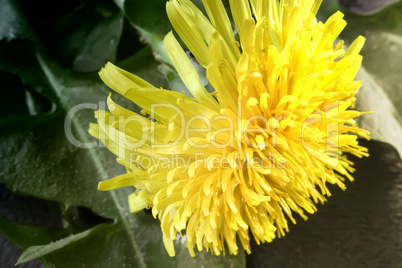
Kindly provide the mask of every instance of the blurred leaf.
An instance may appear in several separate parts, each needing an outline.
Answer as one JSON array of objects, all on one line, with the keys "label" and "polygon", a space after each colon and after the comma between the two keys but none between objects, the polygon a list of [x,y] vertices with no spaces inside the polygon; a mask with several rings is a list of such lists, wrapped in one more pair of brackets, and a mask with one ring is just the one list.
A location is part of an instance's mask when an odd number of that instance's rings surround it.
[{"label": "blurred leaf", "polygon": [[357,78],[363,81],[363,86],[359,92],[356,106],[358,110],[365,111],[376,111],[372,114],[364,115],[359,121],[361,127],[372,132],[371,138],[389,143],[396,147],[400,155],[402,155],[402,110],[402,85],[401,81],[402,67],[400,63],[402,62],[402,28],[402,2],[398,2],[375,15],[367,16],[360,16],[346,13],[345,18],[348,24],[341,36],[348,45],[359,35],[363,35],[366,39],[366,42],[361,53],[363,56],[363,66],[359,72]]},{"label": "blurred leaf", "polygon": [[[400,137],[402,136],[402,119],[401,112],[399,111],[402,105],[402,100],[397,98],[393,98],[390,96],[397,94],[401,94],[401,90],[397,91],[400,82],[394,83],[391,81],[386,81],[390,84],[382,84],[381,80],[375,78],[375,75],[363,68],[362,67],[357,76],[357,78],[363,81],[363,86],[359,92],[359,95],[357,99],[356,108],[362,111],[375,111],[375,113],[366,115],[359,119],[359,125],[363,128],[371,131],[371,137],[374,139],[386,142],[393,145],[398,151],[401,156],[402,154],[402,141]],[[389,93],[386,90],[388,86],[394,86],[396,87],[395,91]]]},{"label": "blurred leaf", "polygon": [[317,18],[321,21],[326,21],[329,17],[340,9],[339,4],[338,6],[337,0],[325,0],[327,1],[323,1],[319,9],[317,14]]},{"label": "blurred leaf", "polygon": [[376,14],[377,13],[388,6],[394,3],[400,1],[398,0],[358,0],[360,1],[352,0],[338,0],[339,5],[343,8],[351,12],[362,15]]},{"label": "blurred leaf", "polygon": [[[398,52],[402,49],[402,0],[387,7],[376,14],[365,16],[355,14],[345,11],[345,19],[348,24],[341,34],[340,38],[345,40],[348,46],[357,36],[361,35],[366,38],[366,42],[362,50],[363,60],[362,67],[356,78],[362,80],[363,85],[357,96],[356,108],[361,111],[375,111],[375,113],[365,115],[358,119],[359,125],[363,128],[372,132],[371,137],[374,139],[390,143],[397,148],[400,155],[402,155],[402,141],[400,138],[402,135],[402,85],[400,81],[402,70],[400,63],[402,60],[402,54]],[[323,19],[329,15],[328,8],[332,9],[333,12],[341,7],[334,0],[324,2],[319,13]],[[386,4],[390,4],[389,0]]]},{"label": "blurred leaf", "polygon": [[356,171],[353,175],[356,181],[345,181],[347,190],[343,191],[335,185],[327,185],[332,195],[324,205],[317,204],[318,212],[309,216],[308,222],[297,216],[297,224],[290,226],[290,232],[283,238],[261,245],[252,242],[252,254],[247,256],[247,268],[308,267],[399,267],[402,259],[400,244],[402,238],[401,217],[402,204],[401,200],[402,178],[402,162],[396,150],[390,144],[374,141],[359,140],[359,143],[368,148],[371,156],[366,158],[349,157],[355,164]]},{"label": "blurred leaf", "polygon": [[124,4],[125,0],[114,0],[115,4],[121,9],[122,9]]}]

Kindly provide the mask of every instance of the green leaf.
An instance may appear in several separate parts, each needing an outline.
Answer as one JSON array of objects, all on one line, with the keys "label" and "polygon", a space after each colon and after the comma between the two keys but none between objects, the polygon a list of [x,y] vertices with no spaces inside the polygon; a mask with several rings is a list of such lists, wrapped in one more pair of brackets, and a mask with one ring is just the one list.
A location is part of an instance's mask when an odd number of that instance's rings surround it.
[{"label": "green leaf", "polygon": [[88,237],[92,232],[96,232],[96,231],[104,226],[99,225],[93,229],[85,231],[76,235],[72,235],[64,239],[59,240],[42,246],[32,246],[27,249],[21,256],[18,261],[16,265],[17,265],[31,261],[40,258],[65,247],[73,245],[76,242],[84,239]]},{"label": "green leaf", "polygon": [[42,98],[37,94],[33,94],[24,88],[23,84],[18,77],[8,73],[0,72],[0,88],[2,91],[2,97],[8,100],[2,104],[0,108],[0,129],[4,129],[14,125],[23,124],[27,124],[44,121],[53,116],[55,109],[55,105],[50,105],[52,106],[49,111],[43,111],[42,107],[39,107],[38,103],[46,102],[46,98]]},{"label": "green leaf", "polygon": [[55,116],[56,112],[56,105],[53,103],[49,103],[50,107],[47,112],[43,112],[44,107],[39,107],[37,102],[43,102],[47,100],[43,97],[38,100],[34,98],[38,96],[35,96],[30,92],[26,90],[22,91],[24,100],[19,99],[15,99],[18,103],[11,101],[16,98],[21,98],[17,92],[13,92],[13,87],[9,84],[0,84],[0,88],[4,88],[6,89],[3,95],[9,101],[4,104],[2,108],[5,110],[0,118],[0,130],[6,130],[17,127],[21,125],[29,125],[38,123],[43,122],[49,120]]},{"label": "green leaf", "polygon": [[32,245],[37,244],[42,244],[51,242],[52,240],[59,239],[68,235],[67,231],[63,229],[58,229],[49,227],[41,226],[31,226],[19,224],[8,220],[0,215],[0,231],[21,248],[25,249]]},{"label": "green leaf", "polygon": [[[138,3],[134,0],[126,0],[124,6],[124,11],[127,17],[133,26],[138,32],[142,41],[150,46],[153,50],[155,59],[161,63],[159,70],[166,78],[169,83],[169,89],[178,92],[186,94],[188,96],[193,96],[184,84],[175,69],[172,62],[167,53],[163,45],[163,39],[168,32],[172,29],[171,25],[165,10],[166,1],[157,1],[153,2],[152,6],[146,5],[138,7]],[[211,89],[206,78],[206,72],[195,59],[190,57],[194,66],[199,74],[202,84],[210,90]],[[201,1],[197,0],[193,3],[198,6],[200,10],[204,10]],[[158,10],[161,12],[154,12],[154,10]],[[150,16],[152,13],[153,21]],[[184,44],[181,45],[185,48]],[[153,22],[148,22],[149,20]],[[161,27],[162,25],[166,27]]]},{"label": "green leaf", "polygon": [[166,2],[165,0],[143,1],[129,0],[125,0],[123,8],[126,17],[132,24],[137,26],[149,32],[163,36],[167,34],[172,28],[167,16],[165,9]]},{"label": "green leaf", "polygon": [[[141,41],[149,45],[153,50],[155,59],[162,63],[161,64],[158,69],[166,78],[169,82],[169,89],[175,91],[183,93],[191,97],[191,94],[184,84],[175,70],[171,61],[163,45],[163,37],[172,29],[171,27],[165,11],[165,1],[157,2],[154,3],[158,10],[164,10],[157,13],[153,13],[152,9],[155,6],[143,6],[142,8],[147,10],[147,12],[143,11],[141,13],[137,6],[136,1],[132,0],[126,0],[124,6],[124,11],[127,17],[133,26],[138,32],[141,38]],[[155,25],[146,23],[147,17],[143,18],[140,16],[146,16],[143,14],[155,14],[158,16],[159,24],[155,26]],[[166,25],[168,26],[160,28],[160,25]]]},{"label": "green leaf", "polygon": [[65,65],[71,67],[74,71],[83,72],[88,72],[97,70],[103,66],[109,61],[115,62],[117,49],[121,37],[123,26],[123,17],[121,12],[115,12],[112,16],[105,18],[101,17],[96,12],[82,11],[69,14],[58,23],[53,29],[51,39],[53,39],[55,45],[53,52]]},{"label": "green leaf", "polygon": [[35,39],[34,33],[26,21],[22,17],[22,13],[20,9],[16,3],[12,0],[0,0],[0,7],[1,5],[0,14],[0,40],[5,39],[9,41],[16,38],[27,39]]},{"label": "green leaf", "polygon": [[[158,34],[150,32],[138,26],[134,25],[134,26],[138,31],[142,39],[142,41],[149,45],[152,49],[154,53],[153,54],[157,61],[162,62],[158,69],[166,78],[169,83],[169,89],[178,92],[186,94],[188,96],[193,96],[182,81],[180,77],[174,68],[173,64],[166,51],[163,45],[163,39],[164,37]],[[197,63],[194,64],[197,66]]]},{"label": "green leaf", "polygon": [[116,56],[116,49],[122,32],[123,24],[123,15],[118,13],[116,15],[103,21],[96,26],[86,38],[80,51],[74,61],[72,69],[81,72],[85,72],[97,70],[109,61],[115,62]]},{"label": "green leaf", "polygon": [[[0,71],[17,76],[22,83],[25,89],[30,92],[35,92],[50,102],[57,102],[54,92],[50,87],[50,85],[40,67],[35,55],[35,48],[32,42],[25,40],[16,39],[9,42],[4,41],[0,41],[0,50],[3,54],[0,61]],[[5,85],[0,89],[2,92],[7,91],[11,94],[10,89]],[[44,110],[50,110],[49,108]]]}]

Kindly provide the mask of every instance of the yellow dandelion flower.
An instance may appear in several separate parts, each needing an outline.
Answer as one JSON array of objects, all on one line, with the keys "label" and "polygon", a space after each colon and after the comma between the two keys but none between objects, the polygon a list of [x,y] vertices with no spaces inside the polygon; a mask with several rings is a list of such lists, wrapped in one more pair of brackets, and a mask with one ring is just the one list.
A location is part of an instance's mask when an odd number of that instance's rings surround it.
[{"label": "yellow dandelion flower", "polygon": [[194,256],[194,248],[210,250],[218,255],[227,248],[230,254],[238,254],[237,238],[250,254],[250,233],[257,242],[269,242],[288,231],[288,219],[294,223],[293,212],[307,220],[305,213],[316,212],[315,203],[325,201],[330,194],[325,183],[336,184],[344,190],[344,176],[351,180],[352,164],[344,155],[348,152],[359,157],[368,156],[366,149],[358,145],[357,134],[368,139],[368,132],[359,128],[354,120],[361,112],[350,110],[361,82],[354,79],[363,59],[359,54],[364,42],[364,37],[358,37],[345,52],[342,40],[333,45],[346,23],[341,12],[334,13],[324,24],[315,19],[321,0],[294,1],[290,0],[230,0],[230,6],[237,32],[234,32],[222,2],[215,0],[203,0],[208,19],[190,0],[170,0],[167,4],[167,14],[175,30],[199,63],[205,69],[208,81],[215,91],[211,94],[205,89],[193,64],[170,31],[164,39],[164,46],[175,68],[192,96],[155,87],[142,79],[109,63],[100,72],[101,79],[113,90],[139,105],[143,110],[143,115],[139,115],[116,104],[109,95],[107,101],[110,112],[96,111],[97,124],[91,124],[90,133],[102,141],[118,157],[117,161],[127,168],[127,173],[99,183],[99,190],[111,190],[118,187],[135,186],[135,192],[128,197],[130,210],[134,212],[151,207],[153,216],[160,220],[165,246],[170,255],[175,256],[173,240],[185,230],[188,250]]}]

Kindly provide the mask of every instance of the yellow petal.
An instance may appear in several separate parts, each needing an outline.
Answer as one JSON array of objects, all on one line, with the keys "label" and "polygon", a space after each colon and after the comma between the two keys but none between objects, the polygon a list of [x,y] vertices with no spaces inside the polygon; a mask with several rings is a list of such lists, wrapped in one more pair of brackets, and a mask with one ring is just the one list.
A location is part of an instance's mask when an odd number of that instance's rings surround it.
[{"label": "yellow petal", "polygon": [[201,83],[200,79],[196,70],[189,59],[174,36],[171,31],[164,39],[164,45],[176,69],[183,81],[186,86],[193,96],[198,100],[211,108],[219,109],[216,101],[209,92],[205,89]]},{"label": "yellow petal", "polygon": [[108,62],[105,67],[100,70],[99,74],[104,83],[108,85],[112,89],[123,96],[129,88],[138,88],[147,87],[152,88],[153,86],[144,80],[116,66],[109,62]]},{"label": "yellow petal", "polygon": [[[202,36],[198,30],[195,24],[184,10],[177,0],[172,0],[166,3],[166,8],[169,19],[171,23],[180,37],[197,59],[199,63],[203,66],[207,66],[210,62],[209,57],[207,45],[206,45]],[[172,58],[170,54],[168,55]]]},{"label": "yellow petal", "polygon": [[115,189],[121,187],[131,186],[135,185],[138,176],[142,176],[147,175],[146,171],[135,174],[131,173],[129,173],[120,175],[111,179],[105,181],[99,182],[98,189],[103,191]]},{"label": "yellow petal", "polygon": [[130,211],[131,213],[135,213],[142,210],[147,207],[148,204],[147,203],[144,198],[144,191],[136,191],[128,196],[128,200]]},{"label": "yellow petal", "polygon": [[230,49],[234,57],[239,58],[240,52],[236,44],[237,43],[235,39],[229,19],[224,6],[221,0],[203,0],[204,5],[211,22],[218,32],[222,37],[225,41],[227,45]]},{"label": "yellow petal", "polygon": [[229,0],[231,10],[236,27],[240,35],[240,37],[243,33],[241,32],[243,24],[246,20],[252,18],[251,13],[249,2],[246,0]]}]

